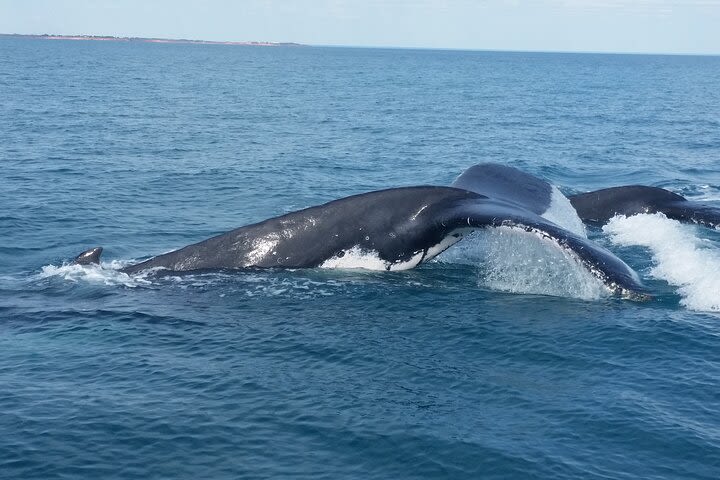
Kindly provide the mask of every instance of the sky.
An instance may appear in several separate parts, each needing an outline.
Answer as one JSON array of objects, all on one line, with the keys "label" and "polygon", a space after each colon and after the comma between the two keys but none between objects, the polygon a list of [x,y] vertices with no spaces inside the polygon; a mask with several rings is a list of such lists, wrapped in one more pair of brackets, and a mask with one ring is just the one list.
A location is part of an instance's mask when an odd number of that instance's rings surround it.
[{"label": "sky", "polygon": [[266,41],[326,45],[497,50],[605,52],[629,53],[720,54],[720,0],[363,0],[24,0],[0,0],[0,33],[136,36],[141,37],[180,38],[225,41]]}]

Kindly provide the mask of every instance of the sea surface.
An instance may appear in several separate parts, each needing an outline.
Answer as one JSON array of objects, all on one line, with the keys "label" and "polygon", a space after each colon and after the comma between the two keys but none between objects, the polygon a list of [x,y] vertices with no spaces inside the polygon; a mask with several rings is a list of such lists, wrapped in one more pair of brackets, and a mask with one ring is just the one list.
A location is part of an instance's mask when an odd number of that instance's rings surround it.
[{"label": "sea surface", "polygon": [[[533,239],[490,233],[465,240],[438,259],[411,271],[323,270],[215,272],[157,277],[123,275],[113,269],[249,223],[359,192],[404,185],[446,185],[473,163],[493,162],[514,166],[550,181],[567,194],[626,184],[655,185],[720,207],[720,57],[663,56],[157,44],[1,38],[0,47],[0,479],[306,478],[311,479],[519,478],[574,479],[720,479],[720,232],[649,215],[619,219],[587,233],[633,266],[656,297],[639,303],[605,295],[580,268]],[[102,269],[68,265],[73,256],[98,244],[105,247]]]}]

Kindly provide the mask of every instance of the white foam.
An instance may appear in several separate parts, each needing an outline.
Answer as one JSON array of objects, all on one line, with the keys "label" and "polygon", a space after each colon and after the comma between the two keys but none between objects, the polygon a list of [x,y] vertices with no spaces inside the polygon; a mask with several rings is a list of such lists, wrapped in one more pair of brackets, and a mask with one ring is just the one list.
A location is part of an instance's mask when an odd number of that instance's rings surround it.
[{"label": "white foam", "polygon": [[567,197],[556,187],[552,185],[551,202],[550,207],[540,216],[584,238],[587,238],[586,230],[582,221],[579,217],[576,211]]},{"label": "white foam", "polygon": [[150,284],[151,282],[146,278],[150,271],[146,271],[139,275],[129,275],[118,270],[127,265],[127,262],[111,261],[96,265],[63,264],[59,266],[51,265],[43,266],[37,278],[42,279],[54,277],[58,277],[73,282],[81,282],[98,283],[108,285],[120,285],[128,287],[136,287]]},{"label": "white foam", "polygon": [[387,270],[388,263],[378,257],[377,252],[364,250],[356,246],[330,258],[321,264],[319,268],[346,269]]},{"label": "white foam", "polygon": [[711,241],[702,239],[696,235],[696,227],[684,225],[677,221],[669,219],[662,213],[655,214],[642,214],[629,217],[617,216],[611,219],[602,229],[610,235],[613,242],[620,245],[636,245],[648,247],[652,253],[655,265],[650,272],[652,276],[666,281],[670,284],[678,287],[678,292],[682,297],[681,303],[689,309],[704,311],[720,311],[720,249]]},{"label": "white foam", "polygon": [[565,250],[552,240],[537,234],[509,226],[478,230],[470,235],[461,243],[453,247],[439,257],[441,261],[479,266],[480,272],[478,280],[479,285],[490,289],[515,293],[548,295],[592,300],[606,296],[610,293],[606,286],[577,260],[572,253]]}]

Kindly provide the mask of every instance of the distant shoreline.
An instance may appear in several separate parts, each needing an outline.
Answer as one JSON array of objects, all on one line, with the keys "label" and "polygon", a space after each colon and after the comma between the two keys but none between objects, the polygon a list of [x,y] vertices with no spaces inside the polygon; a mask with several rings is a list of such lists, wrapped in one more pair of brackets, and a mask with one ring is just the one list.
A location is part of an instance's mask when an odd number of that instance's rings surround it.
[{"label": "distant shoreline", "polygon": [[368,49],[414,50],[505,53],[512,54],[557,54],[580,55],[619,55],[642,56],[664,56],[677,57],[681,56],[698,57],[720,57],[720,53],[663,52],[620,51],[544,50],[520,49],[494,49],[450,47],[410,46],[375,45],[310,44],[290,42],[242,41],[223,41],[180,39],[173,39],[150,37],[128,37],[104,35],[73,35],[0,33],[0,38],[20,38],[48,40],[93,41],[180,44],[215,45],[254,46],[277,47],[310,47]]},{"label": "distant shoreline", "polygon": [[122,37],[98,35],[78,35],[30,34],[0,34],[0,37],[25,38],[31,39],[52,40],[93,41],[148,43],[183,44],[218,45],[255,46],[266,46],[270,47],[285,46],[306,46],[298,43],[286,42],[238,41],[219,41],[180,39],[134,37]]}]

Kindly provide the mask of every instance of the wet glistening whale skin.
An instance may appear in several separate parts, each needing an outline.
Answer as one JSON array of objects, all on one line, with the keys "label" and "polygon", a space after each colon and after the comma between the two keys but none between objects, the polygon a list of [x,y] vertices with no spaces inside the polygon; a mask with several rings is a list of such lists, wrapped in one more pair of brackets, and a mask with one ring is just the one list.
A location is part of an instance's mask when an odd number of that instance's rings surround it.
[{"label": "wet glistening whale skin", "polygon": [[[573,196],[569,200],[548,182],[511,167],[493,164],[481,164],[469,168],[449,186],[425,186],[394,188],[347,197],[245,226],[122,269],[127,274],[156,269],[178,272],[215,269],[344,267],[350,258],[365,257],[365,268],[396,270],[412,268],[435,257],[475,229],[502,227],[516,229],[550,240],[584,266],[614,293],[631,297],[646,296],[646,290],[633,270],[611,252],[587,239],[576,209],[584,222],[604,222],[616,214],[631,214],[659,210],[686,221],[696,221],[711,226],[717,225],[720,215],[717,209],[691,203],[670,192],[650,187],[619,187]],[[75,263],[83,265],[98,263],[103,248],[97,247],[76,256]]]}]

